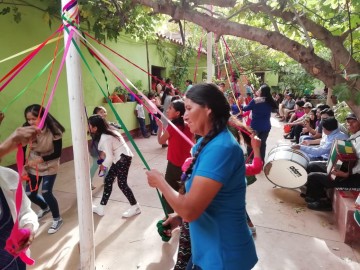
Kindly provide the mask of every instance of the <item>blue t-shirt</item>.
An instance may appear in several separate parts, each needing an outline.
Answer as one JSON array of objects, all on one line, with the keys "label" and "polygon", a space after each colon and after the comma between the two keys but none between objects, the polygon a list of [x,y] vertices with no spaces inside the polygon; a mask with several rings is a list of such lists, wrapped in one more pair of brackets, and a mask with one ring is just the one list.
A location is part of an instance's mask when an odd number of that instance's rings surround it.
[{"label": "blue t-shirt", "polygon": [[271,115],[272,107],[268,102],[265,102],[263,98],[254,98],[256,99],[252,99],[248,105],[243,107],[243,111],[247,111],[252,110],[252,115],[251,128],[255,130],[255,131],[262,132],[270,131],[271,127],[270,119]]},{"label": "blue t-shirt", "polygon": [[[253,268],[257,261],[257,257],[254,242],[246,221],[245,200],[246,185],[245,176],[245,164],[242,150],[229,130],[225,129],[213,139],[202,149],[194,165],[192,174],[186,182],[186,190],[190,191],[194,176],[199,176],[206,177],[218,182],[223,183],[221,189],[207,208],[197,220],[190,222],[190,231],[193,263],[205,270],[243,270]],[[201,143],[202,139],[193,147],[192,152],[194,154]]]},{"label": "blue t-shirt", "polygon": [[232,105],[231,106],[231,111],[232,115],[236,115],[236,114],[240,113],[239,107],[235,104],[234,104]]}]

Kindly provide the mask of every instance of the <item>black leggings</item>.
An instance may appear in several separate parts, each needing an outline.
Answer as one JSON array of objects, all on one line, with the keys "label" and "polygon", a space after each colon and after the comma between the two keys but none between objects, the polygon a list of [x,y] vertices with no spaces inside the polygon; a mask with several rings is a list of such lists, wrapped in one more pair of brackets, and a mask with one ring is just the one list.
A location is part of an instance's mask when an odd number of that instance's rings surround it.
[{"label": "black leggings", "polygon": [[137,202],[134,196],[132,191],[127,183],[127,178],[132,159],[132,157],[121,154],[120,160],[116,164],[112,164],[110,168],[108,173],[105,178],[104,189],[103,195],[100,204],[102,205],[106,205],[109,199],[112,192],[112,188],[115,178],[117,178],[118,185],[120,189],[126,197],[131,205],[135,205]]}]

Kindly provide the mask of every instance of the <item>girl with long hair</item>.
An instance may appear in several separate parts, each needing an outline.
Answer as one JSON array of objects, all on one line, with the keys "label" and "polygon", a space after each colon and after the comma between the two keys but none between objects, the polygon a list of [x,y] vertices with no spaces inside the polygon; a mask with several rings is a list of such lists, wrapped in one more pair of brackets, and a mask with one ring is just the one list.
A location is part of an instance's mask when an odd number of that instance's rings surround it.
[{"label": "girl with long hair", "polygon": [[131,165],[133,155],[130,149],[121,135],[118,131],[110,127],[107,121],[99,115],[93,115],[88,118],[90,132],[94,135],[95,140],[99,141],[98,146],[99,151],[104,152],[105,158],[100,165],[100,170],[104,171],[108,168],[108,172],[105,178],[103,195],[99,205],[93,205],[93,212],[101,216],[105,215],[105,205],[107,204],[112,192],[112,188],[115,178],[117,178],[118,186],[128,200],[131,206],[127,211],[123,213],[122,217],[127,218],[141,213],[140,207],[136,200],[132,191],[127,183],[127,179],[130,165]]},{"label": "girl with long hair", "polygon": [[[41,208],[37,214],[39,219],[51,211],[53,218],[53,222],[48,231],[49,235],[55,233],[59,230],[63,223],[63,221],[60,215],[58,203],[53,193],[53,188],[59,168],[62,149],[62,135],[65,129],[49,112],[45,118],[44,127],[30,146],[28,158],[25,164],[23,174],[24,177],[28,176],[29,181],[26,184],[26,193],[31,201]],[[24,115],[26,122],[23,126],[37,126],[41,118],[43,117],[45,109],[36,103],[27,107],[24,112]],[[38,195],[38,187],[42,184],[42,195]],[[24,151],[26,151],[26,147],[24,147]]]}]

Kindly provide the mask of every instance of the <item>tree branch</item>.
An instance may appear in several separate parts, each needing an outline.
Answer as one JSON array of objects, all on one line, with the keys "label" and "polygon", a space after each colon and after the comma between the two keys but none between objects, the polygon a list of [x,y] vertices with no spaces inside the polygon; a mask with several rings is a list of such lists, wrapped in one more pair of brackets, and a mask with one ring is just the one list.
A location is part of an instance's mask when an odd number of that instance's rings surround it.
[{"label": "tree branch", "polygon": [[[229,21],[219,18],[215,18],[199,12],[190,8],[183,9],[170,0],[168,4],[160,6],[156,0],[132,0],[152,8],[157,12],[167,14],[178,20],[183,19],[194,23],[206,29],[207,31],[214,32],[216,36],[227,35],[235,36],[258,42],[273,49],[283,52],[301,64],[306,71],[313,76],[321,80],[330,87],[340,83],[348,83],[340,74],[336,74],[333,69],[330,62],[325,60],[314,53],[314,51],[293,40],[290,39],[280,33]],[[316,24],[304,16],[300,18],[305,27],[315,33],[314,35],[322,39],[325,44],[334,54],[338,62],[342,62],[350,60],[348,64],[347,70],[354,70],[348,72],[355,73],[360,69],[359,64],[351,57],[337,37],[332,36],[328,30],[321,26]],[[293,23],[294,13],[277,10],[271,10],[271,14],[284,20]],[[265,7],[259,5],[255,7],[251,7],[253,12],[269,12]]]},{"label": "tree branch", "polygon": [[[314,22],[305,16],[301,16],[300,19],[305,28],[312,33],[313,37],[323,42],[325,46],[329,48],[336,57],[340,63],[345,65],[349,58],[350,59],[348,67],[352,66],[354,70],[360,70],[360,64],[353,59],[351,55],[347,49],[346,49],[340,36],[333,36],[331,32],[324,27]],[[296,15],[292,12],[284,11],[277,9],[270,9],[271,14],[286,21],[293,23],[293,19]],[[255,4],[253,5],[249,5],[250,10],[255,13],[260,12],[266,13],[270,12],[262,5]]]},{"label": "tree branch", "polygon": [[291,2],[290,0],[289,3],[289,4],[295,15],[295,17],[297,20],[299,24],[303,29],[304,30],[304,34],[308,43],[309,43],[309,47],[312,51],[314,49],[311,39],[308,33],[308,31],[305,26],[301,20],[299,15],[295,8],[294,8],[292,3]]},{"label": "tree branch", "polygon": [[19,1],[23,3],[22,5],[21,3],[9,2],[1,1],[0,3],[3,4],[5,4],[13,6],[26,6],[31,7],[35,9],[39,10],[43,12],[45,12],[47,11],[41,8],[31,4],[25,1],[21,1],[21,0]]},{"label": "tree branch", "polygon": [[119,5],[118,2],[119,1],[114,0],[110,0],[111,2],[115,7],[117,11],[117,14],[121,14],[121,10]]},{"label": "tree branch", "polygon": [[348,16],[349,29],[350,37],[350,55],[353,55],[353,38],[351,24],[351,19],[350,21],[351,16],[349,4],[349,0],[346,0],[346,9]]},{"label": "tree branch", "polygon": [[352,33],[360,28],[360,24],[357,24],[356,27],[355,27],[351,29],[349,29],[340,35],[340,39],[343,41]]},{"label": "tree branch", "polygon": [[193,1],[189,1],[189,2],[193,2],[196,5],[213,5],[221,7],[234,7],[236,3],[236,0],[226,0],[216,1],[214,4],[214,0],[197,0]]},{"label": "tree branch", "polygon": [[247,9],[247,8],[248,7],[244,6],[242,7],[237,11],[231,15],[226,18],[228,20],[229,20],[234,17],[241,13],[243,11]]}]

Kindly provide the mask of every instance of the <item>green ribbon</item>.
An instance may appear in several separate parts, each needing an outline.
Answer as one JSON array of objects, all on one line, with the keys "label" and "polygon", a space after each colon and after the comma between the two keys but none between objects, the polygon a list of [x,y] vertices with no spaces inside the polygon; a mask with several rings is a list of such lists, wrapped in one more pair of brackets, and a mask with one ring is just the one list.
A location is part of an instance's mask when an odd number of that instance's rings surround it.
[{"label": "green ribbon", "polygon": [[[86,41],[84,44],[87,49],[89,53],[98,65],[102,72],[104,76],[106,84],[106,87],[108,95],[110,95],[109,90],[108,78],[107,77],[105,71],[102,66],[100,62],[91,54],[91,51],[89,47],[88,48]],[[80,30],[80,32],[85,40],[87,40],[86,37],[86,36],[83,31]]]},{"label": "green ribbon", "polygon": [[170,229],[170,225],[164,226],[163,224],[164,220],[160,220],[158,221],[156,227],[157,225],[158,232],[164,242],[168,242],[171,238],[171,236],[168,236],[166,233],[165,235],[165,230],[166,230]]}]

